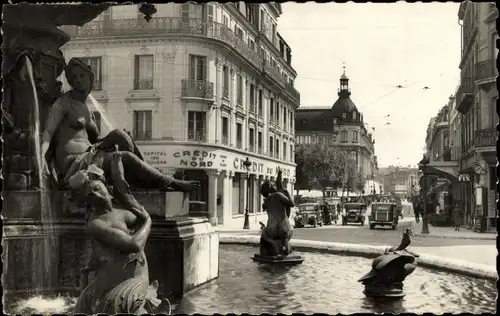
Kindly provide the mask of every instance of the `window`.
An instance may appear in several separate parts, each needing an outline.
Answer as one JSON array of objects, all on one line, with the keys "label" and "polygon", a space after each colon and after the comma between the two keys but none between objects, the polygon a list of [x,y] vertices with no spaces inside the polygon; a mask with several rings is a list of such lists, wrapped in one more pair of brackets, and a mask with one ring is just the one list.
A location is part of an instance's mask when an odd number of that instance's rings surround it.
[{"label": "window", "polygon": [[207,77],[206,70],[206,57],[204,56],[190,55],[190,59],[189,68],[190,66],[189,79],[192,80],[196,80],[205,81]]},{"label": "window", "polygon": [[279,125],[280,115],[279,116],[280,110],[280,106],[279,102],[276,102],[275,113],[276,124]]},{"label": "window", "polygon": [[499,123],[499,118],[497,113],[496,112],[496,107],[497,99],[499,98],[493,98],[491,102],[490,110],[491,124],[491,128],[495,129],[497,124]]},{"label": "window", "polygon": [[294,145],[290,144],[290,162],[294,162],[293,146]]},{"label": "window", "polygon": [[286,131],[288,126],[287,123],[287,110],[285,107],[283,110],[283,126],[285,131]]},{"label": "window", "polygon": [[249,150],[252,152],[254,152],[255,148],[255,137],[254,133],[255,133],[253,128],[250,128],[249,131]]},{"label": "window", "polygon": [[358,131],[353,131],[353,137],[352,142],[358,142]]},{"label": "window", "polygon": [[188,23],[192,21],[192,22],[199,21],[203,19],[203,5],[197,3],[191,2],[187,3],[182,4],[181,9],[181,18],[184,23],[188,22]]},{"label": "window", "polygon": [[278,160],[280,156],[279,155],[280,149],[279,151],[280,145],[279,139],[276,139],[275,142],[276,142],[275,151],[275,158],[278,158]]},{"label": "window", "polygon": [[222,142],[224,145],[228,145],[229,135],[229,121],[227,117],[223,117],[222,120]]},{"label": "window", "polygon": [[134,139],[139,140],[151,140],[152,136],[152,111],[133,111],[134,119],[134,129],[133,131]]},{"label": "window", "polygon": [[229,27],[229,18],[225,15],[223,15],[223,25],[227,27]]},{"label": "window", "polygon": [[347,130],[342,130],[340,134],[340,141],[343,142],[347,142]]},{"label": "window", "polygon": [[270,136],[269,139],[269,156],[272,157],[273,157],[274,152],[273,150],[274,140],[272,136]]},{"label": "window", "polygon": [[254,84],[250,84],[249,87],[249,96],[250,110],[251,112],[255,112],[255,88]]},{"label": "window", "polygon": [[216,20],[214,18],[214,5],[209,4],[205,6],[207,6],[207,19],[208,21],[212,21]]},{"label": "window", "polygon": [[237,141],[236,139],[237,144],[236,144],[238,149],[241,149],[242,147],[242,125],[241,123],[237,123],[236,126],[236,135]]},{"label": "window", "polygon": [[134,90],[148,90],[153,89],[153,74],[154,70],[153,55],[135,55],[135,75]]},{"label": "window", "polygon": [[270,98],[270,110],[269,108],[270,116],[270,121],[273,122],[274,122],[274,98]]},{"label": "window", "polygon": [[188,111],[188,140],[201,141],[206,141],[206,113],[199,111]]},{"label": "window", "polygon": [[287,156],[287,143],[285,142],[283,142],[283,160],[286,161],[288,157]]},{"label": "window", "polygon": [[223,66],[223,97],[228,98],[229,98],[230,75],[228,66]]},{"label": "window", "polygon": [[102,58],[100,57],[82,57],[81,60],[91,68],[94,75],[93,90],[96,91],[101,91],[102,89],[102,66],[101,68]]},{"label": "window", "polygon": [[238,75],[237,80],[237,103],[238,105],[242,105],[243,101],[243,79],[242,75]]},{"label": "window", "polygon": [[257,143],[258,151],[259,154],[262,154],[262,133],[260,130],[258,133]]},{"label": "window", "polygon": [[235,26],[235,32],[236,36],[243,40],[244,40],[244,35],[243,30],[236,25]]},{"label": "window", "polygon": [[251,39],[249,37],[248,42],[248,44],[251,49],[255,51],[255,42]]},{"label": "window", "polygon": [[262,116],[263,110],[263,93],[261,89],[259,89],[258,96],[258,115],[261,116]]},{"label": "window", "polygon": [[95,123],[97,127],[99,132],[101,132],[101,113],[98,111],[92,111],[93,118]]}]

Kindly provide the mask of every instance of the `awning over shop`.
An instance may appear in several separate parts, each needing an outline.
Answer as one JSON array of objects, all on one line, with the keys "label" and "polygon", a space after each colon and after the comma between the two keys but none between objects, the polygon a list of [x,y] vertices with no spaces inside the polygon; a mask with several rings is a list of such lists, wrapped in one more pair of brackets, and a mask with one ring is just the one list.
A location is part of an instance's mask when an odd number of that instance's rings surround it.
[{"label": "awning over shop", "polygon": [[433,187],[428,190],[427,195],[429,195],[433,193],[438,192],[446,191],[449,189],[450,185],[450,183],[448,182],[441,182],[439,183]]},{"label": "awning over shop", "polygon": [[432,162],[426,166],[425,169],[425,174],[428,175],[435,175],[443,177],[451,181],[457,181],[459,173],[459,169],[458,164],[457,162]]}]

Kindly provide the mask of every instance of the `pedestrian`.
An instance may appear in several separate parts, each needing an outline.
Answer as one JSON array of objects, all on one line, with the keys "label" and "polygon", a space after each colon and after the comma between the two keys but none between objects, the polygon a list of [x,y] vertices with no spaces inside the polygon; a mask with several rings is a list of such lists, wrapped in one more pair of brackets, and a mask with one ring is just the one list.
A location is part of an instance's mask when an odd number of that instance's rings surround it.
[{"label": "pedestrian", "polygon": [[458,203],[455,203],[453,209],[453,222],[455,229],[455,231],[459,231],[460,225],[461,227],[462,214]]},{"label": "pedestrian", "polygon": [[420,216],[422,211],[422,206],[420,202],[417,202],[415,205],[415,211],[414,209],[415,219],[418,224],[420,220]]}]

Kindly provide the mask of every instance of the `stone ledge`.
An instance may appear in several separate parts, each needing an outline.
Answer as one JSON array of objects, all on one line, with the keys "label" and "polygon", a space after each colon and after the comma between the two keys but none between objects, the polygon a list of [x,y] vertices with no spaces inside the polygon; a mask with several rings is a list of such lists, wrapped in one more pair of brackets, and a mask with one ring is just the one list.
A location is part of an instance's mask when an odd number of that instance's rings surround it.
[{"label": "stone ledge", "polygon": [[[423,253],[419,253],[418,264],[424,267],[475,277],[496,281],[498,277],[496,269],[487,265],[477,264],[455,259],[450,259]],[[290,243],[294,249],[307,252],[322,252],[340,255],[351,255],[372,258],[376,257],[384,252],[389,246],[377,246],[358,244],[339,243],[292,239]],[[242,235],[232,235],[219,233],[219,242],[222,244],[228,244],[259,245],[260,240],[260,236]]]},{"label": "stone ledge", "polygon": [[453,239],[457,239],[478,240],[496,240],[498,235],[494,233],[478,233],[478,236],[464,236],[456,235],[458,236],[446,235],[434,235],[432,233],[428,234],[415,234],[415,237],[424,238],[434,238]]}]

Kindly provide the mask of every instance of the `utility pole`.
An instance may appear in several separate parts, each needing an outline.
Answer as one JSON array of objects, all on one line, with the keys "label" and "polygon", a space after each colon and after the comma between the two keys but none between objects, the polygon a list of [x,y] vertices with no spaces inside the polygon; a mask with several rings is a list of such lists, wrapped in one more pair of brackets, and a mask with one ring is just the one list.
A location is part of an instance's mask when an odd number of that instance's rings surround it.
[{"label": "utility pole", "polygon": [[421,183],[423,198],[424,207],[422,217],[422,229],[421,234],[429,234],[428,219],[427,190],[427,176],[425,172],[426,171],[425,166],[429,163],[429,159],[424,155],[422,159],[419,163],[419,168],[422,172]]}]

